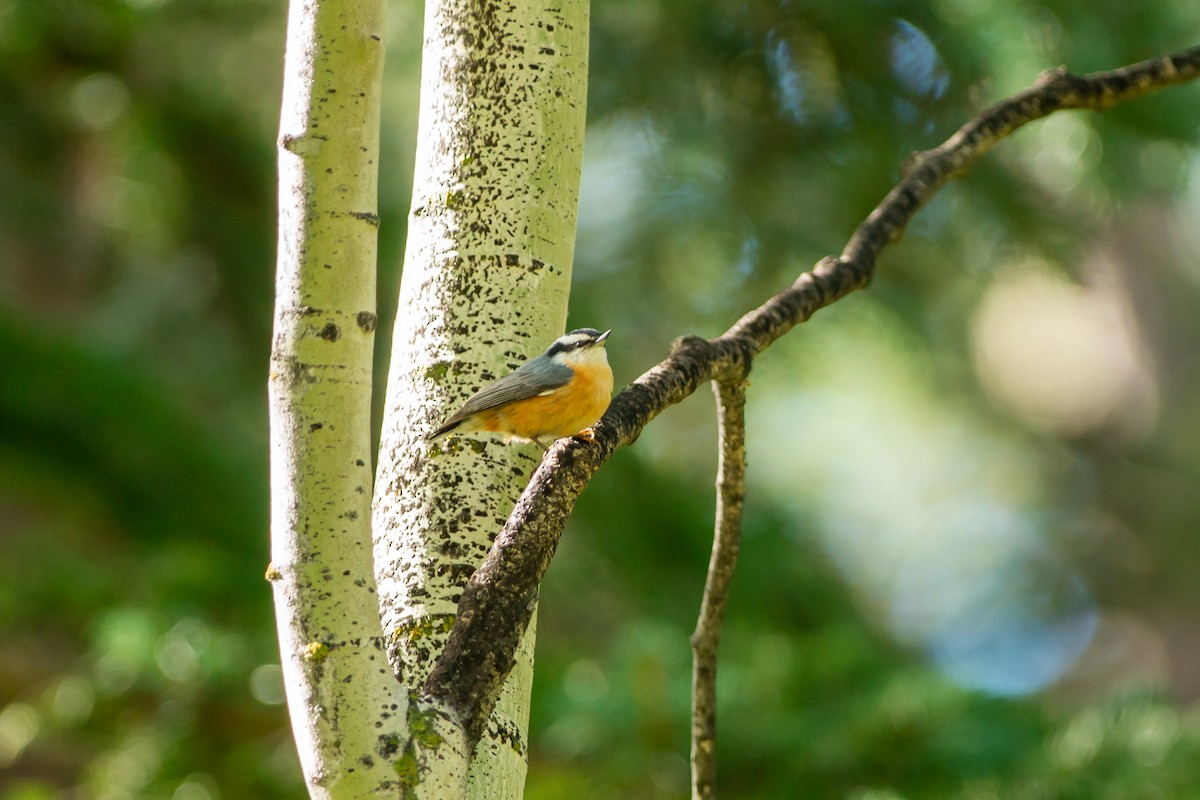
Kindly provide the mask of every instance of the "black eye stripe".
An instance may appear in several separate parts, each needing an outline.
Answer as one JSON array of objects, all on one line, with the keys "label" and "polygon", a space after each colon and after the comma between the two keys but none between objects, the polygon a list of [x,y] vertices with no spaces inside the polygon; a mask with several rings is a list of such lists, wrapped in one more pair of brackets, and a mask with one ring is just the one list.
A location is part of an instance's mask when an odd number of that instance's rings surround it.
[{"label": "black eye stripe", "polygon": [[550,346],[544,355],[551,356],[564,352],[568,352],[580,349],[594,343],[594,339],[581,339],[583,340],[569,342],[557,341]]},{"label": "black eye stripe", "polygon": [[[550,346],[543,355],[549,357],[562,353],[573,351],[596,344],[597,340],[602,336],[601,332],[592,328],[581,328],[570,331]],[[569,341],[563,341],[568,337],[576,337],[580,338]]]}]

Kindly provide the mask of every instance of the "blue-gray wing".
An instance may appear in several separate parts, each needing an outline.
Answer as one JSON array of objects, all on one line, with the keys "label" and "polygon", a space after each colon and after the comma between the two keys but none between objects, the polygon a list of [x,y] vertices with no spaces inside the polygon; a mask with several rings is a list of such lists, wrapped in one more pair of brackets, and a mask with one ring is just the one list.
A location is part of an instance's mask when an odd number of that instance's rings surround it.
[{"label": "blue-gray wing", "polygon": [[574,375],[572,369],[539,356],[512,373],[501,378],[483,388],[465,402],[463,406],[450,417],[437,429],[427,436],[431,439],[448,432],[470,417],[511,403],[535,397],[566,385]]}]

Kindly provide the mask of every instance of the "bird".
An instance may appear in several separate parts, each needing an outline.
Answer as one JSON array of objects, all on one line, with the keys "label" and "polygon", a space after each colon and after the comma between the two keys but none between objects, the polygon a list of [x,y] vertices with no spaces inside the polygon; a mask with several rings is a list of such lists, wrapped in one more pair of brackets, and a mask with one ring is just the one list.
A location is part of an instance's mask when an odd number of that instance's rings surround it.
[{"label": "bird", "polygon": [[489,431],[507,434],[508,441],[532,441],[548,452],[544,439],[583,434],[590,439],[591,426],[598,421],[609,405],[613,386],[613,375],[607,359],[605,343],[612,330],[602,332],[593,328],[579,328],[560,336],[540,355],[528,361],[513,372],[480,389],[438,427],[425,437],[429,442],[453,432]]}]

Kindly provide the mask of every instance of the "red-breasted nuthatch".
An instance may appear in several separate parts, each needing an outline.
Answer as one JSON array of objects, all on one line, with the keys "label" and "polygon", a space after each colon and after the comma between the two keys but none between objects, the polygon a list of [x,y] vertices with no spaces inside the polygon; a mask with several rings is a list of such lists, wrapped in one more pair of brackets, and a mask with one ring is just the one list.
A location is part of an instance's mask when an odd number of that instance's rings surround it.
[{"label": "red-breasted nuthatch", "polygon": [[560,438],[577,434],[595,423],[608,407],[613,387],[613,375],[607,360],[604,344],[611,331],[602,332],[591,328],[580,328],[561,336],[542,354],[528,361],[516,370],[480,390],[426,438],[432,440],[456,430],[464,432],[483,430],[507,434],[510,439],[534,441],[545,451],[544,437]]}]

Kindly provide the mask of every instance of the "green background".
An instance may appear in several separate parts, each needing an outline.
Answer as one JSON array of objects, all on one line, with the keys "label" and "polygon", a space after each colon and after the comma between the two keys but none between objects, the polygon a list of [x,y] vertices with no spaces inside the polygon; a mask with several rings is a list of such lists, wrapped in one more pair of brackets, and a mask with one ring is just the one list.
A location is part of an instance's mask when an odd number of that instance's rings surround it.
[{"label": "green background", "polygon": [[[883,259],[872,287],[822,312],[758,359],[749,396],[749,491],[745,536],[721,652],[719,766],[723,795],[740,798],[1200,798],[1200,281],[1199,87],[1185,85],[1097,115],[1064,114],[1020,132],[934,201]],[[283,3],[253,0],[0,0],[0,798],[296,798],[304,792],[282,701],[267,583],[266,380],[274,257],[274,155],[285,19]],[[987,104],[1028,86],[1045,67],[1102,70],[1196,44],[1200,12],[1195,4],[1110,2],[597,0],[593,7],[589,124],[571,323],[614,329],[609,351],[620,386],[658,361],[678,334],[715,335],[844,241],[889,188],[909,153],[935,145]],[[542,590],[528,798],[674,798],[686,795],[689,643],[709,550],[715,457],[711,398],[704,392],[662,416],[600,472],[582,499]],[[381,186],[380,320],[394,319],[415,136],[422,9],[415,2],[391,3]],[[377,356],[382,380],[389,338],[382,324]]]}]

